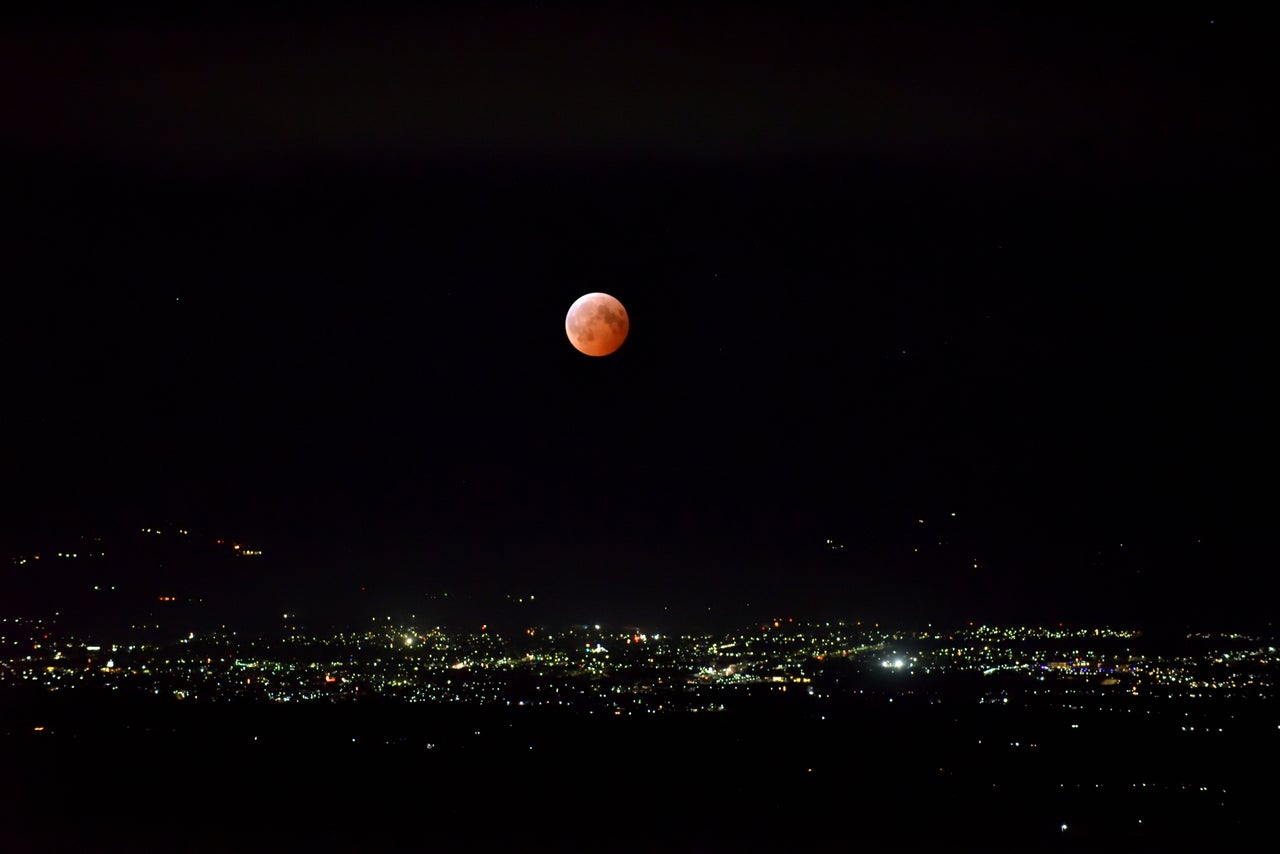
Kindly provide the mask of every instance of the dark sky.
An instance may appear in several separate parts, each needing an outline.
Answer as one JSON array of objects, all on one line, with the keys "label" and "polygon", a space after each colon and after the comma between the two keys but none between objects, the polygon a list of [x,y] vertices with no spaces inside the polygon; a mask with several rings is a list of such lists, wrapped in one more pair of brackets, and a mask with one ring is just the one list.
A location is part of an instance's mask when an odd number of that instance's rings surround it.
[{"label": "dark sky", "polygon": [[[574,611],[774,607],[906,617],[1021,619],[1254,619],[1274,592],[1266,514],[1256,502],[1271,486],[1262,294],[1271,278],[1264,212],[1274,174],[1262,26],[1219,4],[1187,16],[937,11],[592,10],[481,5],[431,13],[390,7],[344,12],[270,4],[254,12],[162,14],[139,7],[64,19],[9,19],[0,30],[0,149],[9,223],[0,239],[5,265],[4,549],[17,554],[55,533],[172,522],[260,543],[279,582],[340,596],[365,584],[406,596],[431,588],[535,592]],[[615,356],[590,360],[568,346],[562,319],[576,296],[601,289],[623,300],[632,335]]]}]

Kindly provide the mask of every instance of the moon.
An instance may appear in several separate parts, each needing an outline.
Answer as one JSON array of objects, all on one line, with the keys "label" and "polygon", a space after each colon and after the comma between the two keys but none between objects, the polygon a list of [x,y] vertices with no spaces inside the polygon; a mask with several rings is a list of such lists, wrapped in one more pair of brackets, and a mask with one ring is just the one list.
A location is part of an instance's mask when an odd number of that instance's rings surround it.
[{"label": "moon", "polygon": [[565,331],[572,345],[579,351],[590,356],[606,356],[616,351],[626,339],[629,329],[629,320],[626,310],[619,300],[608,294],[596,292],[582,295],[571,306],[565,319]]}]

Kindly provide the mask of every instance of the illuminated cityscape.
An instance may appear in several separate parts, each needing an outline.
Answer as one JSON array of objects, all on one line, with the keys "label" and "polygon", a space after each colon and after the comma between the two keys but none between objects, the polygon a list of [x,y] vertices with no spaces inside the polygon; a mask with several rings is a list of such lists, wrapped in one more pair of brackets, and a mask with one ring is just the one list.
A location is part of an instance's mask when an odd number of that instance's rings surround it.
[{"label": "illuminated cityscape", "polygon": [[897,631],[856,622],[812,623],[785,618],[729,634],[683,634],[585,624],[554,628],[538,626],[505,636],[481,626],[465,632],[371,617],[366,629],[323,632],[308,631],[297,614],[283,614],[279,637],[247,637],[230,630],[187,634],[168,643],[90,641],[60,631],[57,619],[3,619],[0,643],[6,651],[1,676],[7,684],[32,684],[52,692],[90,689],[148,693],[188,701],[341,702],[371,696],[413,703],[559,707],[578,712],[623,715],[725,710],[731,704],[778,692],[801,696],[818,712],[824,701],[852,696],[942,703],[960,679],[980,702],[1058,704],[1065,708],[1141,709],[1145,713],[1162,702],[1225,699],[1264,701],[1275,699],[1277,666],[1275,640],[1236,634],[1190,634],[1171,648],[1151,645],[1137,630],[970,627]]},{"label": "illuminated cityscape", "polygon": [[[860,834],[883,844],[898,837],[912,801],[927,797],[932,816],[919,832],[950,835],[959,842],[994,839],[1155,842],[1179,837],[1206,838],[1247,824],[1262,795],[1236,776],[1238,750],[1280,742],[1276,640],[1253,634],[1197,632],[1157,640],[1129,627],[931,626],[908,630],[860,621],[815,622],[786,616],[720,633],[586,623],[499,631],[487,625],[453,629],[384,615],[344,628],[311,627],[302,614],[284,612],[274,632],[248,635],[228,628],[159,637],[132,627],[127,640],[77,634],[59,618],[0,617],[0,696],[11,697],[4,750],[125,758],[125,749],[156,763],[171,751],[192,751],[222,781],[238,763],[305,769],[316,781],[286,776],[313,803],[365,804],[354,781],[369,775],[404,781],[432,769],[457,785],[449,810],[475,811],[465,793],[487,785],[486,767],[557,781],[511,810],[518,827],[558,827],[556,790],[579,785],[574,767],[606,757],[611,768],[641,761],[679,768],[716,743],[716,770],[678,782],[650,769],[641,773],[654,804],[684,822],[693,803],[720,814],[762,799],[834,809],[848,792],[891,823]],[[692,844],[739,844],[747,826],[714,825]],[[581,842],[606,831],[601,814],[574,820]],[[995,830],[984,816],[993,803],[1016,809]],[[771,839],[789,825],[769,821],[752,825]],[[413,799],[399,791],[386,802],[406,810]],[[201,782],[201,798],[216,797],[218,782]],[[323,768],[343,768],[341,781]]]}]

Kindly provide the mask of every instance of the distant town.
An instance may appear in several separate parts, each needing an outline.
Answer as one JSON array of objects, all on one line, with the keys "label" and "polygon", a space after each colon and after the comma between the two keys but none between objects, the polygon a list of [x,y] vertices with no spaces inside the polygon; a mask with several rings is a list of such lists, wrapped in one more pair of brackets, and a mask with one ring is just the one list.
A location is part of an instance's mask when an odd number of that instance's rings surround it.
[{"label": "distant town", "polygon": [[783,694],[820,712],[825,702],[853,697],[902,702],[952,702],[960,683],[981,703],[1053,702],[1070,707],[1088,702],[1137,707],[1168,700],[1273,699],[1276,687],[1276,640],[1246,634],[1189,634],[1158,648],[1133,629],[968,626],[904,631],[860,622],[811,622],[781,617],[725,634],[674,633],[637,626],[532,626],[505,635],[486,625],[460,630],[373,617],[365,628],[322,631],[308,627],[297,614],[282,613],[278,634],[249,636],[225,629],[150,642],[81,636],[61,625],[58,618],[0,618],[0,680],[63,693],[92,688],[156,695],[188,702],[335,703],[376,696],[405,702],[570,708],[584,713],[622,715],[718,711],[749,698]]},{"label": "distant town", "polygon": [[[106,834],[126,848],[165,850],[227,797],[270,806],[251,819],[318,849],[332,848],[335,831],[358,849],[372,831],[390,847],[419,845],[417,821],[299,824],[278,798],[282,787],[326,815],[415,816],[428,807],[449,838],[472,845],[480,833],[496,851],[524,843],[528,827],[599,850],[613,848],[619,814],[650,820],[640,837],[665,850],[683,840],[696,850],[751,850],[764,832],[783,848],[815,833],[856,833],[876,843],[931,839],[941,845],[1116,840],[1169,845],[1247,835],[1267,813],[1269,789],[1246,784],[1252,757],[1271,754],[1280,736],[1276,635],[1256,626],[1213,632],[1102,624],[995,625],[979,621],[896,623],[868,618],[820,619],[755,600],[745,610],[727,601],[580,607],[547,589],[469,590],[422,582],[411,592],[356,579],[335,599],[315,598],[316,586],[271,571],[279,550],[252,537],[146,523],[121,531],[48,540],[12,559],[0,611],[0,765],[15,768],[14,821],[26,838],[96,850]],[[211,837],[210,850],[240,849],[246,837],[233,824]],[[130,770],[131,786],[102,786],[101,769]],[[611,809],[596,802],[598,773],[612,775]],[[147,803],[153,823],[118,823]],[[663,820],[702,829],[674,839]],[[638,608],[628,620],[607,619],[621,607]],[[84,806],[68,824],[66,803]],[[507,822],[490,821],[498,803]]]}]

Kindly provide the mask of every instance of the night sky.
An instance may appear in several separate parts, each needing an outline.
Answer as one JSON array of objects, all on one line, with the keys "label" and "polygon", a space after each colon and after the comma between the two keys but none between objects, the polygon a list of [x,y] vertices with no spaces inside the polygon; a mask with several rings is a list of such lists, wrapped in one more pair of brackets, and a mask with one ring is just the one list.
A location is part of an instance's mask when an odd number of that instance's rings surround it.
[{"label": "night sky", "polygon": [[[455,11],[295,9],[272,3],[257,11],[166,14],[135,8],[71,18],[8,19],[0,30],[4,393],[0,551],[16,555],[62,536],[169,523],[242,539],[267,551],[260,565],[287,601],[352,601],[362,586],[390,602],[435,590],[536,594],[565,619],[788,612],[902,619],[1241,622],[1268,617],[1276,589],[1266,496],[1272,491],[1268,290],[1274,160],[1263,26],[1217,3],[1192,13],[885,11],[635,10],[466,4]],[[616,295],[631,315],[631,336],[615,355],[593,360],[570,347],[562,327],[569,304],[591,290]]]}]

